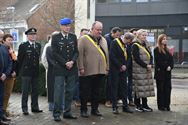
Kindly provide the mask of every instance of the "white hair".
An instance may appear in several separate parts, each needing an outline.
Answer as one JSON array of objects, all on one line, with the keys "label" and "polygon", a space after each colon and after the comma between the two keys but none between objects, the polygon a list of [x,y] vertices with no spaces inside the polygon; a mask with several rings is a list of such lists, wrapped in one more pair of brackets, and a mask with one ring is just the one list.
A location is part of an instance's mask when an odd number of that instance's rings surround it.
[{"label": "white hair", "polygon": [[145,33],[143,32],[147,33],[147,30],[141,29],[139,29],[136,34],[137,34],[137,37],[143,33]]}]

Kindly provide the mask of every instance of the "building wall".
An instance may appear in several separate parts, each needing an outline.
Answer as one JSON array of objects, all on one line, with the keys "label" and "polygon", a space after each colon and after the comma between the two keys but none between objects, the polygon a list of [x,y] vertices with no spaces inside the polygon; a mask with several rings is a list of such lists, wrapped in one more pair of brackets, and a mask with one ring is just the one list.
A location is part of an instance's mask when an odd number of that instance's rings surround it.
[{"label": "building wall", "polygon": [[[151,0],[148,0],[148,2],[143,2],[139,3],[134,0],[130,0],[133,2],[121,2],[117,0],[113,4],[108,1],[104,2],[105,0],[102,1],[105,3],[97,3],[96,6],[96,20],[102,21],[104,25],[104,34],[109,32],[112,27],[117,26],[118,26],[125,30],[135,27],[138,28],[142,28],[147,29],[151,32],[154,32],[155,36],[155,41],[160,33],[166,33],[169,37],[169,45],[173,47],[174,47],[174,59],[175,63],[181,63],[184,61],[188,61],[188,49],[188,1],[186,0],[159,0],[155,2],[151,2]],[[100,1],[102,0],[97,0]]]},{"label": "building wall", "polygon": [[[51,35],[51,33],[58,30],[58,31],[60,30],[59,21],[61,18],[68,17],[73,19],[74,21],[74,11],[75,13],[74,6],[74,0],[48,0],[45,4],[33,13],[34,14],[30,16],[27,21],[28,23],[28,27],[36,27],[38,30],[38,40],[41,41],[46,41],[49,35]],[[74,32],[74,23],[72,26],[72,32]]]},{"label": "building wall", "polygon": [[[75,0],[75,32],[78,37],[79,37],[80,33],[80,31],[83,27],[84,28],[90,29],[92,24],[95,20],[95,0]],[[88,14],[89,12],[89,16]]]},{"label": "building wall", "polygon": [[188,1],[186,0],[160,0],[156,2],[150,2],[152,1],[146,2],[136,2],[136,0],[132,0],[132,2],[121,2],[107,3],[109,2],[103,3],[97,3],[96,6],[96,16],[127,16],[132,15],[130,16],[145,15],[150,15],[173,14],[177,14],[188,13]]}]

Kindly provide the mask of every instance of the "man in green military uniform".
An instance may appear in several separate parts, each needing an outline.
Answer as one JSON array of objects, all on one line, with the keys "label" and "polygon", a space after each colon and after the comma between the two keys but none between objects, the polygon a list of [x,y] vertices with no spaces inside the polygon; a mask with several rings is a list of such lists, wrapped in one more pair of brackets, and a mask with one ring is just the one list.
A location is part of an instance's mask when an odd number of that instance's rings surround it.
[{"label": "man in green military uniform", "polygon": [[29,88],[31,85],[31,111],[37,113],[41,112],[43,111],[39,109],[38,100],[38,84],[39,66],[39,60],[41,48],[41,44],[36,42],[37,34],[36,36],[37,30],[38,29],[33,28],[29,28],[25,33],[27,36],[28,41],[21,44],[20,44],[18,52],[18,66],[21,77],[22,87],[22,110],[24,115],[28,115],[28,106],[27,104],[28,100]]},{"label": "man in green military uniform", "polygon": [[78,71],[76,61],[78,57],[77,38],[75,34],[70,33],[70,25],[73,21],[69,18],[64,18],[62,19],[61,19],[59,23],[60,23],[61,32],[52,35],[52,44],[51,42],[52,50],[52,55],[53,53],[55,63],[54,68],[55,81],[54,88],[54,107],[53,116],[55,121],[61,121],[60,114],[61,116],[61,105],[63,97],[62,98],[64,92],[65,94],[65,104],[63,117],[69,119],[75,119],[78,117],[73,116],[71,112],[71,105],[73,97],[74,90],[76,85],[76,80],[78,77]]}]

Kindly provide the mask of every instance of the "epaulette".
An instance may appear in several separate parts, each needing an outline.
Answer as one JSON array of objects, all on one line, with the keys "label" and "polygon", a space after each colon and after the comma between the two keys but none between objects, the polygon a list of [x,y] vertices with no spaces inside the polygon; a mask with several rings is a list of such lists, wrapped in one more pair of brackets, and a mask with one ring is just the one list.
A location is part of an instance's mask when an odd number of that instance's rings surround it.
[{"label": "epaulette", "polygon": [[28,41],[24,42],[23,41],[20,45],[24,44]]},{"label": "epaulette", "polygon": [[50,35],[56,35],[60,33],[60,31],[55,31]]}]

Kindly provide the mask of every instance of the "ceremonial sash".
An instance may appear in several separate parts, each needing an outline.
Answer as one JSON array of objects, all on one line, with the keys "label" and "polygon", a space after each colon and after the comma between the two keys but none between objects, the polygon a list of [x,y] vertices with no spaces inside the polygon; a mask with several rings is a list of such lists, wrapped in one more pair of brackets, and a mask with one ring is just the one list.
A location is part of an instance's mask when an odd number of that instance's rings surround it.
[{"label": "ceremonial sash", "polygon": [[88,39],[97,49],[102,56],[106,64],[107,62],[107,60],[105,55],[101,48],[95,43],[97,42],[94,42],[94,41],[89,35],[85,35]]},{"label": "ceremonial sash", "polygon": [[119,39],[117,37],[116,40],[118,44],[122,50],[127,61],[128,55],[127,57],[127,53],[123,45]]},{"label": "ceremonial sash", "polygon": [[146,53],[149,59],[151,58],[150,54],[149,53],[146,49],[147,48],[145,48],[139,44],[137,43],[133,43],[136,45],[140,48],[144,50]]}]

